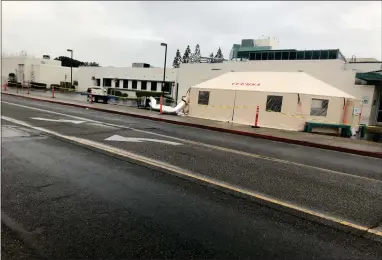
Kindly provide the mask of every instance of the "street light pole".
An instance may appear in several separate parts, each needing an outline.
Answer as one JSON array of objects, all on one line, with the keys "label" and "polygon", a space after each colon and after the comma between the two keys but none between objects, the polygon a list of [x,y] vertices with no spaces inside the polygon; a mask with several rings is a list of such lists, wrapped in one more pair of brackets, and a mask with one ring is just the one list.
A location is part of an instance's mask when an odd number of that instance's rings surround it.
[{"label": "street light pole", "polygon": [[164,96],[164,90],[165,82],[166,66],[167,50],[167,44],[165,43],[161,43],[161,46],[165,46],[165,51],[164,66],[163,80],[162,85],[162,96]]},{"label": "street light pole", "polygon": [[66,50],[71,53],[71,72],[70,70],[71,74],[71,83],[70,90],[73,86],[73,80],[72,75],[73,61],[73,50],[69,49]]}]

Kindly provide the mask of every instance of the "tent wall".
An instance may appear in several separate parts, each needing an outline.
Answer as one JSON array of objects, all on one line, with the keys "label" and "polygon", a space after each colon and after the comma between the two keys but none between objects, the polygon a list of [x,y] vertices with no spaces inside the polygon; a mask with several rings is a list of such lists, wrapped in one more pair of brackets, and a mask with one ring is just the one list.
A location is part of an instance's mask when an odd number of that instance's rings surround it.
[{"label": "tent wall", "polygon": [[[300,106],[298,103],[298,94],[274,93],[237,90],[203,89],[191,88],[189,116],[242,124],[249,125],[253,125],[256,117],[256,107],[259,106],[259,118],[258,125],[264,127],[283,129],[287,130],[302,131],[306,121],[322,122],[339,124],[343,123],[344,113],[344,99],[339,97],[316,96],[300,94]],[[310,116],[312,102],[312,98],[319,99],[329,100],[329,102],[326,116]],[[267,95],[279,96],[283,96],[281,112],[270,112],[266,111]],[[354,100],[347,101],[346,117],[347,123],[358,123],[357,119],[354,119],[353,114]],[[208,105],[202,105],[198,104],[198,95],[199,91],[209,91],[209,101]]]},{"label": "tent wall", "polygon": [[[235,91],[233,90],[207,89],[195,89],[191,88],[190,96],[189,115],[195,117],[215,120],[227,122],[232,120],[233,109],[234,105]],[[198,104],[199,91],[209,91],[209,105],[202,105]]]},{"label": "tent wall", "polygon": [[[257,105],[259,108],[259,118],[258,125],[264,127],[277,128],[291,130],[299,130],[304,127],[304,119],[294,116],[297,112],[297,95],[293,94],[273,93],[246,91],[237,91],[236,96],[236,106],[234,110],[234,118],[233,122],[236,123],[249,125],[253,125],[255,121]],[[283,96],[282,100],[281,113],[275,112],[266,112],[267,95],[278,96]]]}]

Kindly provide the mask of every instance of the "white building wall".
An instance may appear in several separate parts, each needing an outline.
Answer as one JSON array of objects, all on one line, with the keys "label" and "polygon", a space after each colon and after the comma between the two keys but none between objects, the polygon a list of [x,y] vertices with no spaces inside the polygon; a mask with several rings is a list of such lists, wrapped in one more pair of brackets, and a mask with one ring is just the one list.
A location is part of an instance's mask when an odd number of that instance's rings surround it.
[{"label": "white building wall", "polygon": [[368,103],[362,103],[360,106],[360,110],[362,106],[362,114],[360,120],[360,124],[363,124],[370,125],[374,124],[374,118],[372,117],[372,113],[373,109],[375,110],[373,106],[373,102],[375,90],[375,86],[373,85],[353,85],[350,90],[350,92],[354,93],[352,95],[360,102],[364,101],[366,98],[367,102]]},{"label": "white building wall", "polygon": [[[163,79],[163,68],[145,68],[121,67],[117,68],[113,67],[79,67],[75,77],[78,79],[79,87],[79,91],[86,91],[87,88],[94,85],[92,77],[99,78],[101,79],[101,83],[103,78],[116,78],[120,79],[129,80],[128,87],[131,90],[131,80],[138,80],[137,89],[140,89],[141,84],[140,82],[141,80],[150,81],[161,82]],[[176,74],[174,69],[168,68],[170,69],[166,69],[166,81],[174,82],[176,78]]]},{"label": "white building wall", "polygon": [[255,39],[254,41],[254,45],[257,46],[269,46],[273,48],[271,49],[277,49],[279,41],[277,39],[273,38],[268,38],[264,39]]},{"label": "white building wall", "polygon": [[[70,82],[71,78],[70,77],[70,67],[66,67],[47,65],[40,64],[34,66],[36,73],[37,77],[36,78],[36,82],[39,82],[47,84],[48,89],[49,88],[51,84],[57,84],[59,85],[61,81],[64,82]],[[79,68],[73,68],[73,76],[75,75],[78,69]],[[73,82],[75,80],[74,76],[73,78]],[[66,75],[66,79],[65,81],[65,77]]]},{"label": "white building wall", "polygon": [[20,81],[20,77],[19,73],[17,73],[18,68],[18,64],[24,64],[24,73],[25,77],[24,80],[28,80],[30,79],[26,77],[30,74],[30,70],[29,67],[31,63],[28,57],[21,56],[19,57],[3,57],[2,60],[2,75],[7,79],[10,73],[15,73],[18,78],[17,80]]},{"label": "white building wall", "polygon": [[382,70],[382,62],[380,63],[349,63],[345,64],[345,69],[348,70],[354,70],[357,72],[370,72],[380,70]]},{"label": "white building wall", "polygon": [[[15,57],[2,57],[2,75],[7,78],[8,78],[9,73],[16,73],[19,83],[22,80],[21,75],[18,70],[19,70],[19,64],[24,64],[24,81],[26,82],[31,81],[43,83],[47,84],[48,88],[52,84],[59,84],[60,82],[65,80],[65,73],[67,76],[67,82],[71,81],[70,80],[70,68],[61,66],[61,61],[41,59],[33,57],[23,56],[19,56]],[[73,76],[75,73],[77,68],[73,68]]]}]

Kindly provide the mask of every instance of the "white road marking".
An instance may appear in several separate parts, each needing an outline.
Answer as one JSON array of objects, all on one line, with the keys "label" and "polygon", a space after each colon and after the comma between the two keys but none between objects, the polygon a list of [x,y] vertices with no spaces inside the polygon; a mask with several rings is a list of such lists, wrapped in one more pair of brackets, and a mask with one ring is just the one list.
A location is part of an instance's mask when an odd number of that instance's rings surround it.
[{"label": "white road marking", "polygon": [[153,142],[162,143],[172,145],[183,145],[180,143],[163,140],[158,139],[142,138],[129,137],[125,137],[118,135],[114,135],[105,139],[106,141],[110,141],[129,142],[146,142],[144,141]]},{"label": "white road marking", "polygon": [[274,204],[302,212],[308,215],[317,217],[346,226],[351,227],[360,231],[371,233],[380,236],[379,232],[376,232],[371,228],[357,224],[339,217],[332,216],[315,211],[314,210],[279,200],[270,196],[233,185],[186,170],[179,167],[130,152],[107,145],[89,140],[72,136],[68,136],[43,128],[33,126],[25,122],[4,116],[1,116],[2,119],[7,121],[27,127],[74,142],[109,152],[110,153],[132,159],[152,166],[155,168],[159,168],[167,170],[177,174],[193,178],[203,182],[211,184],[218,187],[230,190]]},{"label": "white road marking", "polygon": [[[132,130],[134,131],[148,134],[174,140],[185,143],[208,148],[222,151],[236,154],[264,160],[282,163],[306,168],[318,170],[323,172],[330,173],[342,176],[369,181],[380,183],[382,183],[382,180],[379,180],[357,175],[342,172],[309,165],[275,158],[241,151],[223,147],[198,142],[165,135],[160,134],[144,130],[141,130],[125,126],[113,124],[85,118],[66,114],[47,110],[28,106],[18,104],[4,101],[0,101],[6,104],[17,106],[25,108],[32,110],[40,111],[53,114],[61,115],[77,119],[95,123],[102,124],[119,128]],[[369,159],[373,160],[381,160],[377,158],[369,157]]]},{"label": "white road marking", "polygon": [[31,117],[31,119],[42,121],[59,122],[71,123],[76,124],[80,124],[86,122],[84,121],[74,120],[58,119],[52,119],[36,117]]}]

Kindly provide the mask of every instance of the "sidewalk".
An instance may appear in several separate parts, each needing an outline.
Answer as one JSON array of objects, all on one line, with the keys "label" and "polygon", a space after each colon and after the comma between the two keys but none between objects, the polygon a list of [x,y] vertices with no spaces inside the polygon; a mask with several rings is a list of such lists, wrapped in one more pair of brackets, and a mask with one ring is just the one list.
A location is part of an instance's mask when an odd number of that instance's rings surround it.
[{"label": "sidewalk", "polygon": [[11,95],[18,96],[48,102],[56,103],[73,106],[92,109],[104,112],[120,114],[158,121],[187,126],[200,128],[229,133],[254,137],[295,144],[325,149],[338,151],[379,158],[382,158],[382,144],[368,141],[315,134],[266,128],[252,128],[249,126],[217,121],[181,116],[165,115],[161,115],[157,112],[128,106],[96,103],[90,104],[86,101],[86,96],[74,93],[55,93],[55,98],[51,98],[51,92],[32,91],[28,95],[26,90],[20,90],[17,94],[15,89],[8,88],[6,92],[2,87],[1,93]]}]

